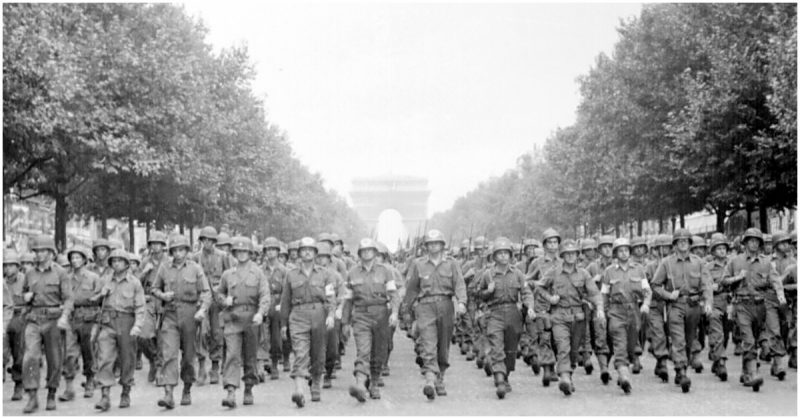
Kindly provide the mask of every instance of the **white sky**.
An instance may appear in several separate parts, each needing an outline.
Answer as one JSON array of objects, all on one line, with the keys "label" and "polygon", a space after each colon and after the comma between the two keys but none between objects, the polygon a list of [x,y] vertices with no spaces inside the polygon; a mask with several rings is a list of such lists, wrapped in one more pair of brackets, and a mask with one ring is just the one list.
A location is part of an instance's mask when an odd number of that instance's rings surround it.
[{"label": "white sky", "polygon": [[427,177],[431,191],[428,214],[448,209],[456,199],[477,186],[479,182],[513,167],[517,157],[544,141],[554,129],[572,124],[579,99],[576,77],[587,73],[599,52],[611,53],[619,20],[638,15],[642,5],[633,3],[615,4],[337,3],[246,3],[210,1],[187,3],[187,11],[202,18],[209,30],[209,40],[216,48],[246,43],[258,74],[254,87],[265,99],[269,120],[286,131],[298,158],[313,171],[321,173],[328,186],[348,198],[352,178],[392,173]]}]

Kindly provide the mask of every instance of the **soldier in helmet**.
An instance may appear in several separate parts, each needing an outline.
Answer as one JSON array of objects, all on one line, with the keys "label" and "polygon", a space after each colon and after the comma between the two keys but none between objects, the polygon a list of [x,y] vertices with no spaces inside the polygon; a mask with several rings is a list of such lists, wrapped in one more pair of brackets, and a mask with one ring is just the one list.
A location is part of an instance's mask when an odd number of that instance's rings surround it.
[{"label": "soldier in helmet", "polygon": [[[764,237],[758,228],[750,228],[745,231],[742,242],[745,247],[745,252],[732,258],[728,263],[722,283],[731,286],[736,320],[741,334],[743,355],[743,373],[739,382],[758,391],[764,380],[758,375],[757,354],[757,343],[761,345],[763,358],[779,357],[779,364],[783,359],[785,352],[782,342],[769,332],[770,326],[767,315],[766,301],[770,288],[774,291],[777,304],[786,304],[782,283],[778,278],[774,267],[766,256],[760,253]],[[775,373],[784,375],[786,370]]]},{"label": "soldier in helmet", "polygon": [[508,378],[511,372],[515,370],[516,353],[523,326],[521,313],[517,304],[523,304],[527,309],[529,318],[535,318],[533,295],[524,277],[523,273],[511,264],[512,244],[510,240],[504,237],[499,237],[495,240],[492,252],[494,263],[493,268],[485,270],[478,279],[477,294],[488,306],[487,332],[490,347],[489,360],[494,376],[497,396],[502,400],[511,389]]},{"label": "soldier in helmet", "polygon": [[[209,307],[208,317],[203,322],[203,330],[207,330],[208,334],[202,334],[196,345],[198,354],[198,385],[203,385],[208,377],[209,384],[217,384],[219,380],[219,369],[222,358],[223,346],[224,341],[220,323],[220,308],[213,297],[214,290],[218,287],[223,272],[231,268],[229,255],[215,247],[218,237],[216,229],[210,225],[200,230],[199,238],[201,249],[192,256],[192,260],[201,266],[209,283],[212,294],[212,302]],[[211,361],[211,369],[207,378],[205,361],[207,356]]]},{"label": "soldier in helmet", "polygon": [[22,413],[32,413],[38,409],[37,391],[40,384],[40,376],[42,349],[45,353],[47,368],[46,386],[48,390],[46,410],[56,410],[55,396],[58,387],[63,358],[63,330],[69,329],[69,319],[73,309],[73,297],[71,283],[67,271],[55,263],[56,249],[52,236],[43,235],[35,237],[30,248],[35,253],[37,263],[34,269],[27,273],[22,285],[22,293],[23,301],[29,308],[24,334],[23,385],[30,398]]},{"label": "soldier in helmet", "polygon": [[381,379],[381,372],[387,357],[390,325],[397,325],[399,302],[398,290],[394,275],[386,266],[376,261],[378,246],[374,240],[366,238],[360,241],[357,253],[360,262],[349,271],[345,283],[344,299],[348,302],[340,308],[349,312],[343,314],[343,318],[352,322],[353,334],[356,345],[356,358],[354,368],[355,383],[349,389],[350,395],[361,402],[366,401],[367,385],[370,398],[380,399],[379,383]]},{"label": "soldier in helmet", "polygon": [[145,315],[141,333],[137,340],[137,367],[140,363],[141,353],[149,360],[148,382],[154,382],[156,378],[156,372],[163,363],[157,341],[158,325],[163,315],[162,301],[152,295],[152,285],[161,266],[169,263],[169,256],[166,251],[167,241],[166,235],[162,232],[153,231],[147,241],[149,253],[143,260],[143,265],[138,277],[145,291],[145,300],[146,304]]},{"label": "soldier in helmet", "polygon": [[633,360],[637,365],[641,349],[638,345],[639,330],[642,313],[648,313],[652,294],[643,266],[630,259],[630,241],[625,238],[618,238],[613,242],[612,253],[616,262],[607,268],[603,275],[601,291],[604,300],[603,306],[607,312],[609,334],[613,342],[614,354],[614,366],[618,373],[618,384],[627,395],[631,390],[629,371],[629,360]]},{"label": "soldier in helmet", "polygon": [[5,249],[3,256],[3,273],[4,277],[3,306],[4,338],[3,342],[4,356],[4,371],[9,371],[14,384],[13,394],[10,400],[17,401],[22,399],[24,389],[22,377],[22,368],[24,349],[24,343],[23,339],[25,326],[25,316],[22,298],[22,286],[26,275],[20,271],[20,258],[16,251]]},{"label": "soldier in helmet", "polygon": [[598,256],[597,251],[597,243],[594,239],[590,238],[586,238],[581,240],[580,244],[581,252],[578,263],[578,266],[585,269],[592,263],[596,260]]},{"label": "soldier in helmet", "polygon": [[94,258],[94,263],[86,267],[101,278],[112,272],[107,260],[107,259],[111,251],[111,245],[108,239],[102,238],[98,238],[93,241],[92,246],[92,250]]},{"label": "soldier in helmet", "polygon": [[579,248],[573,240],[565,240],[561,245],[559,255],[562,261],[544,275],[541,292],[551,305],[550,312],[553,334],[557,352],[557,371],[560,377],[559,388],[565,395],[570,395],[574,390],[574,385],[572,381],[573,366],[576,362],[583,344],[586,329],[585,322],[585,301],[591,300],[598,309],[596,312],[599,317],[604,315],[602,300],[596,284],[586,270],[578,266],[578,260]]},{"label": "soldier in helmet", "polygon": [[[393,275],[397,289],[398,301],[402,301],[405,295],[405,286],[403,277],[397,269],[392,263],[391,255],[387,246],[381,242],[377,242],[378,252],[376,256],[377,262],[384,265]],[[381,371],[381,376],[390,376],[390,369],[388,364],[393,348],[393,337],[397,327],[397,325],[390,325],[387,356]],[[382,380],[378,383],[382,385]]]},{"label": "soldier in helmet", "polygon": [[460,268],[455,260],[444,256],[442,252],[446,242],[441,232],[437,230],[431,230],[425,234],[424,241],[428,254],[411,262],[407,278],[407,289],[404,301],[406,307],[411,307],[413,303],[417,303],[415,315],[421,347],[422,371],[426,380],[423,392],[429,400],[433,400],[436,395],[443,396],[447,394],[444,385],[444,375],[449,365],[449,347],[454,325],[454,317],[453,296],[457,301],[458,307],[456,312],[460,315],[465,315],[467,299],[466,289]]},{"label": "soldier in helmet", "polygon": [[[454,338],[459,346],[462,354],[467,354],[467,361],[472,361],[478,352],[474,347],[475,338],[474,323],[474,315],[480,300],[477,296],[476,291],[477,282],[480,278],[479,274],[487,265],[485,258],[480,252],[475,258],[466,262],[462,267],[465,285],[467,289],[467,314],[459,318],[455,326]],[[478,236],[475,241],[475,249],[482,253],[486,248],[486,242],[483,236]]]},{"label": "soldier in helmet", "polygon": [[772,257],[774,252],[773,240],[773,236],[770,234],[763,234],[763,238],[764,242],[762,246],[762,253],[768,257]]},{"label": "soldier in helmet", "polygon": [[[662,298],[659,294],[654,292],[652,297],[649,316],[647,318],[648,339],[650,343],[650,351],[656,358],[657,362],[654,370],[654,374],[663,380],[661,381],[666,383],[669,379],[667,363],[669,352],[667,337],[668,330],[666,312],[666,300]],[[654,276],[662,260],[670,255],[672,251],[672,236],[668,234],[659,234],[656,238],[653,246],[656,251],[657,258],[646,265],[645,269],[645,273],[652,289]]]},{"label": "soldier in helmet", "polygon": [[253,247],[252,242],[248,237],[238,236],[232,239],[232,253],[237,262],[235,266],[226,270],[221,277],[215,295],[218,303],[223,309],[222,314],[225,342],[227,348],[223,374],[223,385],[228,394],[221,404],[232,409],[236,407],[235,391],[240,385],[243,371],[245,386],[243,400],[243,405],[250,405],[254,403],[252,388],[258,382],[257,373],[257,355],[259,328],[270,308],[271,295],[269,282],[262,269],[250,258]]},{"label": "soldier in helmet", "polygon": [[[591,337],[592,347],[599,363],[601,381],[605,384],[609,383],[610,377],[608,367],[610,352],[608,343],[607,324],[596,315],[595,311],[586,316],[591,319],[590,326],[590,334],[587,338]],[[599,257],[586,268],[600,289],[600,282],[605,271],[613,262],[613,252],[612,252],[614,237],[609,235],[601,235],[598,240],[598,249]],[[593,367],[590,359],[584,353],[584,367],[587,374],[591,374]]]},{"label": "soldier in helmet", "polygon": [[267,321],[269,341],[269,353],[271,362],[270,371],[270,377],[273,381],[279,378],[279,363],[282,358],[285,365],[289,366],[289,357],[290,347],[286,348],[283,341],[289,339],[283,339],[281,334],[280,297],[286,280],[287,270],[280,262],[279,257],[281,246],[278,240],[273,237],[267,237],[264,242],[263,247],[265,255],[265,259],[264,270],[270,285],[270,308],[267,317]]},{"label": "soldier in helmet", "polygon": [[692,343],[696,338],[697,328],[702,315],[710,315],[713,311],[713,294],[710,275],[705,265],[705,261],[690,252],[691,233],[685,229],[679,229],[674,232],[672,242],[675,253],[662,260],[652,280],[652,290],[667,302],[667,313],[671,346],[671,356],[676,372],[675,383],[679,385],[684,393],[688,392],[692,382],[686,374],[689,354],[692,350]]},{"label": "soldier in helmet", "polygon": [[196,356],[195,347],[197,328],[206,316],[211,300],[211,294],[208,282],[201,266],[189,259],[190,246],[188,239],[179,233],[170,239],[168,250],[172,258],[171,262],[161,265],[152,286],[152,294],[164,303],[164,313],[159,333],[160,351],[163,363],[157,375],[157,385],[165,389],[165,396],[157,402],[158,406],[170,409],[174,409],[173,389],[178,383],[179,375],[184,384],[180,405],[191,405],[191,387],[196,378],[193,362]]},{"label": "soldier in helmet", "polygon": [[[342,318],[341,313],[336,312],[334,327],[326,331],[326,348],[325,371],[323,379],[323,388],[332,388],[332,379],[336,378],[334,372],[337,363],[340,363],[339,346],[339,340],[341,332],[342,322]],[[317,243],[317,254],[315,260],[318,265],[329,270],[334,278],[334,289],[336,293],[336,297],[337,307],[343,299],[343,292],[344,278],[338,273],[336,268],[332,263],[331,242],[327,241]]]},{"label": "soldier in helmet", "polygon": [[[647,326],[649,322],[649,312],[645,312],[641,314],[639,330],[639,334],[636,351],[638,355],[632,360],[631,371],[635,374],[639,374],[642,368],[639,357],[642,353],[647,340]],[[638,236],[631,239],[631,261],[640,265],[644,270],[649,262],[648,256],[649,254],[649,247],[647,242],[644,237]],[[639,300],[639,305],[643,302]]]},{"label": "soldier in helmet", "polygon": [[278,260],[282,265],[288,269],[290,268],[287,266],[288,258],[288,248],[285,244],[281,243],[279,252],[278,256]]},{"label": "soldier in helmet", "polygon": [[[341,240],[336,236],[326,233],[321,233],[318,237],[317,243],[326,243],[331,249],[331,254],[328,256],[331,260],[331,268],[337,272],[342,278],[345,278],[347,274],[349,269],[345,261],[340,257],[333,254],[333,250],[336,245],[334,243],[334,238],[338,239],[337,241],[341,242]],[[341,248],[338,253],[341,257]]]},{"label": "soldier in helmet", "polygon": [[[133,274],[138,278],[141,272],[141,265],[142,259],[137,253],[133,252],[129,252],[130,265],[130,269]],[[140,367],[136,369],[141,369]]]},{"label": "soldier in helmet", "polygon": [[529,332],[532,337],[534,356],[532,363],[537,363],[543,369],[542,384],[547,387],[552,382],[559,381],[555,371],[555,355],[552,348],[552,333],[549,315],[550,303],[538,289],[543,283],[544,274],[559,264],[558,251],[561,241],[560,234],[551,227],[544,231],[542,241],[545,252],[544,256],[535,260],[529,267],[526,276],[526,280],[533,291],[534,296],[536,317],[528,320],[529,324]]},{"label": "soldier in helmet", "polygon": [[714,233],[711,238],[710,249],[712,260],[706,265],[712,280],[713,300],[713,312],[709,319],[709,332],[708,336],[709,350],[709,358],[713,361],[711,371],[722,381],[727,381],[726,354],[726,343],[725,325],[727,320],[728,304],[730,293],[730,288],[722,283],[728,261],[728,251],[729,245],[724,233]]},{"label": "soldier in helmet", "polygon": [[694,254],[702,259],[705,259],[707,254],[707,246],[706,242],[704,238],[700,236],[692,236],[691,239],[690,251]]},{"label": "soldier in helmet", "polygon": [[74,246],[67,252],[73,269],[69,274],[74,298],[74,310],[71,325],[65,332],[66,354],[63,366],[63,373],[66,383],[64,394],[58,397],[60,401],[72,401],[75,396],[73,384],[80,357],[83,367],[83,373],[86,379],[84,386],[85,391],[84,398],[93,398],[95,361],[91,339],[92,331],[99,313],[99,302],[91,299],[103,288],[103,282],[98,275],[91,271],[87,267],[90,251],[82,246]]},{"label": "soldier in helmet", "polygon": [[30,252],[25,252],[21,255],[20,260],[21,265],[20,269],[23,274],[26,274],[32,270],[33,270],[36,264],[35,255],[33,252],[29,251]]},{"label": "soldier in helmet", "polygon": [[63,268],[68,271],[70,270],[71,265],[69,261],[69,260],[65,254],[62,253],[57,255],[56,259],[56,263]]},{"label": "soldier in helmet", "polygon": [[[794,323],[793,319],[797,311],[792,309],[795,305],[796,301],[796,290],[789,291],[788,288],[791,284],[791,276],[789,272],[790,268],[796,267],[797,261],[792,251],[791,242],[791,237],[788,233],[779,232],[773,236],[775,251],[773,258],[773,263],[779,276],[783,282],[789,310],[779,310],[781,325],[782,337],[789,353],[789,367],[796,368],[796,336],[791,333]],[[772,293],[770,293],[770,300],[772,300]],[[774,304],[774,299],[770,304]]]},{"label": "soldier in helmet", "polygon": [[232,245],[230,235],[224,231],[217,234],[216,239],[215,247],[220,250],[224,252],[232,258],[231,251],[231,247]]},{"label": "soldier in helmet", "polygon": [[297,267],[299,255],[299,240],[296,240],[289,243],[288,248],[288,261],[287,263]]},{"label": "soldier in helmet", "polygon": [[[292,345],[295,356],[291,377],[294,379],[295,389],[292,395],[292,401],[299,407],[303,407],[305,402],[304,391],[307,381],[311,380],[311,401],[320,401],[321,397],[320,387],[325,359],[325,345],[326,329],[333,329],[335,322],[334,316],[336,308],[335,278],[330,271],[315,264],[317,250],[315,240],[306,236],[297,243],[299,257],[297,266],[289,270],[281,298],[281,313],[284,325],[288,325],[288,329],[291,333]],[[286,333],[286,326],[282,326],[282,334]]]},{"label": "soldier in helmet", "polygon": [[635,262],[643,267],[647,266],[648,260],[649,248],[647,242],[645,238],[640,236],[636,236],[630,240],[631,246],[631,261]]},{"label": "soldier in helmet", "polygon": [[134,381],[133,377],[135,366],[135,340],[141,331],[144,320],[145,306],[144,290],[140,282],[129,270],[130,264],[127,251],[116,249],[109,254],[108,261],[113,272],[104,283],[99,293],[91,297],[92,300],[101,301],[102,308],[99,316],[97,328],[97,381],[101,389],[101,398],[95,406],[97,410],[106,411],[110,408],[110,388],[115,382],[114,366],[119,365],[119,382],[122,386],[119,408],[126,408],[130,406],[130,390]]},{"label": "soldier in helmet", "polygon": [[522,254],[521,259],[516,265],[517,269],[523,272],[527,272],[528,268],[533,261],[536,257],[536,248],[540,248],[541,246],[538,240],[534,239],[523,239]]}]

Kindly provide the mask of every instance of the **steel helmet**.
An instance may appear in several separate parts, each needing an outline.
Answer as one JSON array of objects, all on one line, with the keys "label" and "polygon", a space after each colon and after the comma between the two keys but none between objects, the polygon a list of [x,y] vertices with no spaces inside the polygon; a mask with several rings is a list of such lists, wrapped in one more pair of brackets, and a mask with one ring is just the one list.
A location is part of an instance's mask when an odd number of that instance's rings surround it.
[{"label": "steel helmet", "polygon": [[597,243],[594,239],[590,238],[586,238],[581,241],[581,250],[585,251],[586,250],[596,250],[598,246],[597,247]]},{"label": "steel helmet", "polygon": [[570,252],[580,253],[581,249],[577,245],[575,241],[571,239],[567,239],[562,243],[560,245],[559,253],[559,257],[563,257],[563,254]]},{"label": "steel helmet", "polygon": [[286,245],[281,245],[279,249],[279,255],[283,255],[288,257],[288,249]]},{"label": "steel helmet", "polygon": [[265,251],[272,248],[277,249],[280,251],[281,245],[279,241],[274,237],[267,237],[264,242],[263,244],[263,248]]},{"label": "steel helmet", "polygon": [[142,261],[141,257],[137,254],[132,252],[128,252],[129,254],[129,261],[132,262],[137,262],[140,266],[142,262]]},{"label": "steel helmet", "polygon": [[523,240],[523,247],[522,245],[523,253],[527,248],[531,246],[536,247],[541,247],[541,243],[538,240],[534,239],[527,239]]},{"label": "steel helmet", "polygon": [[331,233],[330,235],[331,239],[332,240],[334,245],[338,243],[339,243],[343,244],[343,240],[339,237],[339,235],[335,233]]},{"label": "steel helmet", "polygon": [[668,246],[671,247],[672,245],[672,235],[668,234],[661,234],[657,236],[655,243],[656,247]]},{"label": "steel helmet", "polygon": [[230,245],[232,244],[231,239],[228,233],[226,232],[221,232],[217,235],[217,239],[216,246],[221,246]]},{"label": "steel helmet", "polygon": [[710,250],[713,252],[716,246],[720,245],[724,245],[727,249],[731,248],[725,235],[721,233],[714,233],[711,238],[710,245]]},{"label": "steel helmet", "polygon": [[774,245],[778,245],[780,243],[785,241],[790,242],[792,238],[791,237],[788,233],[782,232],[778,232],[773,235],[773,241]]},{"label": "steel helmet", "polygon": [[461,247],[459,247],[463,250],[468,248],[470,244],[470,243],[469,239],[464,239],[461,244]]},{"label": "steel helmet", "polygon": [[66,253],[66,255],[68,259],[70,258],[72,253],[77,253],[81,254],[85,261],[89,262],[88,261],[90,257],[91,251],[84,246],[80,245],[73,245]]},{"label": "steel helmet", "polygon": [[379,241],[375,244],[377,245],[378,253],[380,253],[386,256],[388,256],[390,252],[389,251],[388,247],[383,243]]},{"label": "steel helmet", "polygon": [[553,238],[557,238],[560,245],[561,241],[561,237],[559,233],[554,229],[553,228],[549,228],[545,230],[543,234],[542,243],[546,242],[548,239]]},{"label": "steel helmet", "polygon": [[15,250],[11,249],[5,249],[3,253],[3,264],[13,264],[20,265],[20,259],[19,255]]},{"label": "steel helmet", "polygon": [[317,243],[320,243],[326,241],[330,242],[331,245],[335,244],[334,243],[333,239],[331,234],[327,233],[320,233],[317,239]]},{"label": "steel helmet", "polygon": [[35,263],[35,255],[31,252],[25,252],[21,255],[20,259],[20,263]]},{"label": "steel helmet", "polygon": [[99,247],[106,247],[109,251],[111,250],[111,246],[108,240],[104,238],[98,238],[94,240],[93,239],[92,247],[92,251]]},{"label": "steel helmet", "polygon": [[118,258],[124,260],[129,266],[130,264],[130,258],[128,252],[122,249],[114,249],[110,254],[107,261],[107,262],[110,267],[113,260],[113,259]]},{"label": "steel helmet", "polygon": [[317,256],[326,256],[330,257],[332,253],[331,252],[331,245],[327,240],[323,242],[317,242],[316,246],[317,252]]},{"label": "steel helmet", "polygon": [[627,247],[630,251],[631,245],[631,244],[630,240],[624,237],[620,237],[620,238],[615,239],[612,245],[612,254],[615,254],[617,249],[621,247]]},{"label": "steel helmet", "polygon": [[51,250],[54,255],[58,254],[57,253],[53,237],[48,235],[40,235],[33,238],[30,248],[33,251],[46,249]]},{"label": "steel helmet", "polygon": [[672,237],[672,242],[673,246],[678,240],[684,239],[688,240],[690,245],[692,242],[692,235],[691,233],[688,229],[682,228],[675,230]]},{"label": "steel helmet", "polygon": [[699,236],[692,236],[691,241],[691,247],[692,249],[700,247],[707,247],[707,245],[705,239]]},{"label": "steel helmet", "polygon": [[176,248],[183,247],[190,251],[191,249],[188,238],[181,234],[176,234],[170,238],[169,244],[168,246],[168,250],[171,251]]},{"label": "steel helmet", "polygon": [[295,240],[295,241],[290,242],[288,246],[288,251],[290,252],[293,250],[297,251],[298,249],[299,251],[299,240]]},{"label": "steel helmet", "polygon": [[615,240],[613,236],[609,235],[602,235],[599,237],[598,244],[598,249],[600,246],[607,245],[611,245],[613,250],[613,245]]},{"label": "steel helmet", "polygon": [[361,251],[367,249],[372,249],[376,252],[378,252],[378,247],[375,241],[370,238],[363,238],[359,243],[358,250],[357,248],[357,252],[359,255]]},{"label": "steel helmet", "polygon": [[123,249],[124,251],[124,244],[121,240],[115,239],[114,239],[109,240],[109,241],[112,251],[118,249]]},{"label": "steel helmet", "polygon": [[218,240],[218,235],[216,229],[212,226],[207,226],[203,228],[202,228],[199,234],[198,239],[201,240],[205,238],[208,239],[216,241]]},{"label": "steel helmet", "polygon": [[314,250],[315,252],[317,251],[316,244],[316,243],[313,238],[309,237],[303,237],[300,241],[295,243],[297,243],[297,249],[298,251],[304,248],[310,248]]},{"label": "steel helmet", "polygon": [[148,245],[152,243],[162,243],[165,247],[167,244],[167,239],[165,233],[164,233],[160,231],[155,231],[151,233],[150,237],[147,242]]},{"label": "steel helmet", "polygon": [[763,234],[763,239],[764,243],[773,243],[773,236],[770,234]]},{"label": "steel helmet", "polygon": [[742,240],[743,243],[747,241],[747,239],[752,237],[758,239],[763,245],[764,241],[764,240],[762,232],[757,228],[750,228],[745,231]]},{"label": "steel helmet", "polygon": [[635,236],[630,242],[631,249],[632,249],[638,246],[644,246],[648,249],[650,248],[649,247],[645,238],[641,236]]},{"label": "steel helmet", "polygon": [[443,246],[447,244],[442,233],[438,230],[432,229],[425,234],[424,243],[427,244],[435,242],[441,242]]},{"label": "steel helmet", "polygon": [[69,267],[70,263],[66,255],[62,253],[61,253],[56,256],[56,263],[61,266],[64,267]]},{"label": "steel helmet", "polygon": [[232,243],[231,252],[239,251],[243,251],[252,252],[253,250],[252,240],[246,237],[242,236],[236,236],[232,238],[231,243]]},{"label": "steel helmet", "polygon": [[483,249],[487,247],[486,240],[484,236],[477,236],[473,242],[473,245],[474,249]]},{"label": "steel helmet", "polygon": [[350,250],[348,245],[346,244],[342,244],[342,252],[349,255],[350,254]]},{"label": "steel helmet", "polygon": [[497,237],[493,243],[491,251],[491,255],[494,256],[498,252],[503,251],[507,251],[513,255],[513,244],[508,238],[504,237]]}]

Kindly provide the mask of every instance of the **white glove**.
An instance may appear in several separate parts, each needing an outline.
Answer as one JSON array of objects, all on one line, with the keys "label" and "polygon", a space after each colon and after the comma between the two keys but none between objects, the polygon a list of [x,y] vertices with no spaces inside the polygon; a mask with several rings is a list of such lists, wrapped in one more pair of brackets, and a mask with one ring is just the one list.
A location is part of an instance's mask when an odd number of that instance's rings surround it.
[{"label": "white glove", "polygon": [[63,315],[57,320],[57,327],[60,329],[64,330],[68,330],[70,326],[67,316]]},{"label": "white glove", "polygon": [[552,304],[556,304],[560,301],[560,297],[558,294],[554,294],[549,298],[549,302]]},{"label": "white glove", "polygon": [[196,321],[201,322],[206,316],[205,312],[202,310],[200,310],[195,313],[194,318]]},{"label": "white glove", "polygon": [[23,298],[25,303],[29,303],[32,301],[34,294],[33,292],[27,292],[23,294]]},{"label": "white glove", "polygon": [[131,330],[130,331],[130,336],[132,336],[136,337],[140,336],[142,332],[140,327],[138,326],[133,326]]},{"label": "white glove", "polygon": [[327,330],[331,330],[334,328],[335,322],[334,318],[333,316],[329,316],[326,318],[326,322],[325,322]]},{"label": "white glove", "polygon": [[535,309],[529,308],[527,312],[527,316],[529,320],[535,319],[536,315],[536,314],[534,310]]},{"label": "white glove", "polygon": [[496,285],[495,281],[491,281],[488,283],[487,290],[489,293],[493,293],[495,289]]},{"label": "white glove", "polygon": [[169,302],[173,300],[174,296],[174,292],[170,291],[168,292],[166,292],[162,293],[162,300]]},{"label": "white glove", "polygon": [[396,313],[392,313],[389,318],[389,325],[393,327],[396,327],[398,323],[398,316]]},{"label": "white glove", "polygon": [[457,312],[457,314],[462,315],[466,313],[467,312],[466,305],[463,303],[458,303]]},{"label": "white glove", "polygon": [[342,319],[343,315],[343,309],[340,307],[335,310],[335,319],[340,320]]},{"label": "white glove", "polygon": [[228,296],[224,299],[223,304],[225,307],[229,307],[233,305],[233,296]]},{"label": "white glove", "polygon": [[260,325],[263,323],[263,314],[262,314],[259,312],[258,312],[254,315],[253,320],[253,325],[259,326]]}]

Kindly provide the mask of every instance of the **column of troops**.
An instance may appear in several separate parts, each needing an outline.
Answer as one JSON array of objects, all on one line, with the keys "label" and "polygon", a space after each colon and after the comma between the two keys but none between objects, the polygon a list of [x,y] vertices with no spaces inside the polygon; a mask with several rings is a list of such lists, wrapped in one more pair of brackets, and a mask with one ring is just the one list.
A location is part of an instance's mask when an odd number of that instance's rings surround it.
[{"label": "column of troops", "polygon": [[[726,382],[726,347],[730,338],[743,362],[740,383],[757,391],[765,382],[758,372],[760,362],[769,362],[771,375],[783,381],[788,367],[796,368],[796,237],[788,234],[763,235],[758,229],[747,229],[739,243],[731,244],[722,233],[713,234],[709,243],[683,229],[647,240],[640,237],[563,240],[553,228],[545,231],[541,241],[529,238],[517,244],[502,236],[490,243],[482,236],[449,250],[441,231],[427,231],[418,249],[392,255],[384,244],[368,238],[361,240],[353,258],[338,235],[325,233],[291,242],[288,246],[271,236],[258,246],[248,237],[227,235],[207,226],[201,230],[196,253],[184,235],[152,232],[143,258],[124,250],[121,243],[98,238],[90,248],[77,245],[58,255],[52,236],[31,239],[30,252],[4,251],[4,364],[14,383],[13,402],[29,396],[23,413],[38,411],[41,366],[46,365],[47,411],[76,398],[74,379],[83,373],[83,397],[92,399],[100,389],[97,411],[110,409],[110,387],[121,385],[119,408],[130,407],[134,373],[148,360],[147,381],[165,389],[157,404],[165,409],[175,409],[174,388],[182,383],[180,406],[192,405],[192,385],[221,384],[226,394],[221,405],[236,408],[236,392],[243,385],[242,405],[254,404],[253,388],[262,381],[279,379],[281,369],[293,379],[292,402],[303,408],[307,394],[313,403],[321,400],[321,389],[331,388],[350,336],[354,339],[356,355],[349,394],[360,402],[381,397],[396,328],[402,328],[412,340],[423,380],[422,393],[430,400],[447,395],[445,380],[451,343],[494,380],[497,397],[503,399],[512,389],[508,378],[521,357],[546,388],[552,381],[567,396],[576,390],[571,376],[578,366],[591,375],[596,361],[602,385],[611,382],[610,365],[617,371],[617,384],[625,394],[632,392],[631,374],[642,372],[640,359],[645,349],[657,359],[654,374],[666,383],[669,379],[668,360],[674,365],[674,383],[687,393],[692,383],[686,370],[703,371],[701,351],[707,348],[713,374]],[[56,396],[63,376],[64,391]]]}]

